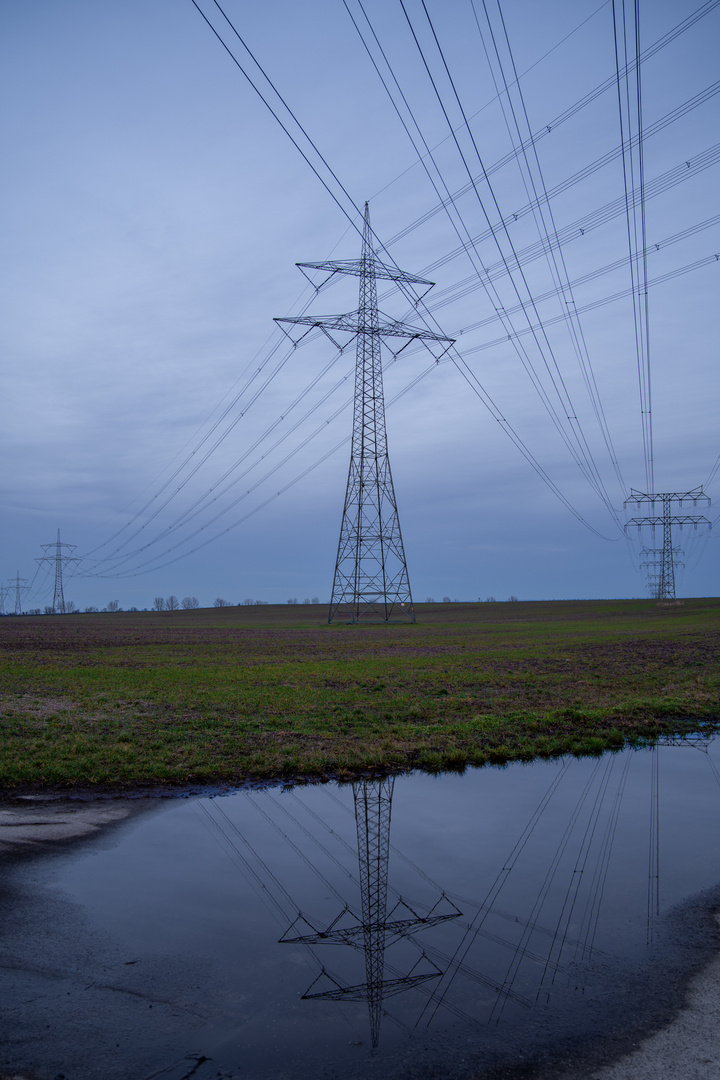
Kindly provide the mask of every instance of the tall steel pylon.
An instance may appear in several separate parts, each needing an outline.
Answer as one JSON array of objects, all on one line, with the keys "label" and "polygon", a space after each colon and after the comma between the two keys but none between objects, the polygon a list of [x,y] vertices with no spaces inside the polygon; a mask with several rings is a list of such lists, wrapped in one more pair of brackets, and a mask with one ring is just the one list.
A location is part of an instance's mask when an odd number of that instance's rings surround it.
[{"label": "tall steel pylon", "polygon": [[[41,546],[46,553],[43,557],[39,557],[35,560],[40,564],[47,562],[54,565],[55,575],[52,609],[54,613],[65,614],[65,603],[63,591],[63,563],[80,562],[79,558],[69,555],[63,554],[63,548],[74,552],[77,545],[63,544],[60,539],[60,530],[58,529],[56,543]],[[55,554],[48,554],[52,548]]]},{"label": "tall steel pylon", "polygon": [[401,349],[416,340],[443,346],[436,360],[450,347],[453,339],[385,317],[378,309],[377,279],[391,280],[406,287],[423,286],[425,293],[433,283],[382,263],[375,254],[368,207],[365,203],[361,259],[298,264],[299,268],[325,272],[325,283],[336,274],[349,274],[359,277],[359,304],[356,312],[338,316],[283,318],[275,321],[308,328],[294,341],[295,345],[313,328],[321,328],[337,346],[333,334],[348,333],[357,338],[352,443],[351,455],[333,583],[328,622],[338,617],[352,623],[374,621],[416,621],[389,459],[385,417],[381,351],[383,338],[407,338]]},{"label": "tall steel pylon", "polygon": [[[660,568],[659,573],[653,583],[655,598],[660,600],[675,599],[675,557],[681,550],[673,547],[672,526],[677,525],[681,528],[685,525],[692,525],[696,529],[699,524],[711,527],[711,523],[705,516],[673,513],[673,504],[677,503],[681,511],[685,501],[691,501],[696,508],[699,502],[706,506],[710,506],[710,498],[704,494],[702,485],[690,491],[684,492],[644,493],[631,488],[630,498],[624,503],[625,507],[632,503],[637,509],[648,508],[650,512],[644,517],[631,518],[626,525],[626,529],[632,527],[640,528],[649,526],[653,531],[662,524],[663,536],[662,548],[652,549],[652,553],[657,555]],[[660,503],[661,513],[655,514],[656,503]]]}]

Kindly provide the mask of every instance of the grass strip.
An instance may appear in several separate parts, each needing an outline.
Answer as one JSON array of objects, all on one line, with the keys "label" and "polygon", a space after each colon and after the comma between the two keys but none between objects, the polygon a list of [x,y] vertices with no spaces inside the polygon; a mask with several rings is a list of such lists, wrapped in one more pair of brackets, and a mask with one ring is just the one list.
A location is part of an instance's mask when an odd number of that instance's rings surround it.
[{"label": "grass strip", "polygon": [[308,606],[0,618],[0,792],[236,783],[249,779],[349,778],[361,773],[411,769],[440,770],[569,754],[595,754],[664,735],[715,729],[720,719],[720,600],[698,599],[671,605],[634,601],[419,605],[416,625],[327,626],[324,610]]}]

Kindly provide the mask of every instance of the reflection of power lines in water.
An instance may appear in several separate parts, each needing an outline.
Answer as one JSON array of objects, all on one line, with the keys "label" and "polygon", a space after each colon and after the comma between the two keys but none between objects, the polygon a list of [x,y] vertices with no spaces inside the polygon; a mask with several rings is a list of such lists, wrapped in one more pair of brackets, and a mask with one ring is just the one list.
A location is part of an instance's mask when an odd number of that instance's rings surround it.
[{"label": "reflection of power lines in water", "polygon": [[[660,890],[660,777],[663,755],[676,746],[702,751],[719,786],[720,772],[708,751],[713,735],[663,738],[648,751],[606,755],[594,761],[563,760],[550,768],[553,774],[505,853],[493,835],[503,804],[480,804],[471,846],[464,840],[438,877],[465,876],[467,869],[486,883],[470,890],[445,888],[389,840],[393,779],[353,784],[352,806],[328,785],[314,790],[309,800],[298,791],[246,793],[241,797],[293,854],[280,875],[269,866],[267,832],[257,835],[234,824],[219,802],[197,805],[248,882],[282,927],[280,942],[305,949],[315,973],[302,997],[336,1003],[349,1023],[344,1003],[363,1002],[368,1007],[372,1045],[378,1045],[381,1021],[389,1021],[404,1031],[437,1025],[438,1013],[467,1027],[499,1022],[510,1005],[525,1008],[548,1003],[556,993],[573,993],[584,988],[589,962],[605,954],[603,947],[620,894],[631,904],[640,945],[646,920],[648,945],[659,940]],[[342,822],[342,814],[355,820],[357,850]],[[403,1008],[388,1011],[389,998],[408,990]],[[387,881],[391,852],[394,871],[402,892]],[[309,878],[290,869],[296,856],[308,870]],[[364,964],[364,977],[353,975],[353,955]],[[476,861],[467,852],[484,852],[483,834],[489,847]],[[638,855],[628,856],[628,837]],[[288,889],[279,876],[294,882]]]},{"label": "reflection of power lines in water", "polygon": [[[422,957],[418,959],[409,972],[385,980],[385,950],[395,942],[419,931],[458,917],[460,913],[451,903],[441,912],[442,896],[428,913],[420,916],[401,898],[387,914],[387,878],[390,813],[394,778],[380,781],[363,781],[353,785],[357,826],[362,914],[353,909],[330,881],[254,799],[250,800],[266,820],[290,845],[303,861],[343,905],[341,913],[323,930],[318,930],[300,910],[289,893],[244,834],[240,832],[221,807],[217,806],[220,822],[204,803],[198,804],[208,825],[216,830],[224,845],[265,904],[288,923],[290,911],[298,913],[280,942],[306,946],[320,971],[313,984],[303,997],[332,1000],[362,1000],[368,1002],[373,1047],[378,1046],[383,999],[438,977],[441,973],[434,964],[427,962],[424,971],[418,971]],[[366,983],[354,986],[344,986],[341,979],[319,960],[312,946],[327,943],[346,944],[364,950]],[[331,985],[328,990],[314,989],[321,978]],[[306,927],[311,933],[296,934],[300,926]]]}]

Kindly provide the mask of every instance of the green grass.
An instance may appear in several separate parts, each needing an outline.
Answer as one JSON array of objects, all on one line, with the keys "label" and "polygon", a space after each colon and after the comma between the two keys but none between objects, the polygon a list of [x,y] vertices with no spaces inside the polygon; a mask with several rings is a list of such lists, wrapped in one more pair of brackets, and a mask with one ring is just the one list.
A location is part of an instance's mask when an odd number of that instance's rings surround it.
[{"label": "green grass", "polygon": [[593,754],[665,733],[691,731],[720,723],[720,600],[700,599],[667,606],[648,601],[619,601],[419,605],[416,625],[327,626],[324,608],[281,606],[171,612],[7,618],[0,620],[0,791],[44,789],[233,783],[249,778],[351,776],[363,771],[417,768],[436,770],[570,753]]}]

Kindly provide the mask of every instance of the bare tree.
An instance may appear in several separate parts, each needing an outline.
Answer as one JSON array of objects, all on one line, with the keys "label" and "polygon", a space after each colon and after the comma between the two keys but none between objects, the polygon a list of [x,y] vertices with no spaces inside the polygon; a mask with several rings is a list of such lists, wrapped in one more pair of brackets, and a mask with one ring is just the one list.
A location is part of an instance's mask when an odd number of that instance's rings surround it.
[{"label": "bare tree", "polygon": [[163,611],[165,608],[165,601],[163,597],[155,597],[153,604],[153,610],[158,611]]},{"label": "bare tree", "polygon": [[65,601],[65,613],[73,613],[79,610],[76,604],[71,600],[67,600],[69,601]]},{"label": "bare tree", "polygon": [[[118,601],[115,600],[108,602],[106,610],[113,613],[117,612],[119,609],[119,605]],[[66,605],[66,611],[67,609],[67,603]]]},{"label": "bare tree", "polygon": [[316,596],[311,598],[311,603],[315,605],[320,603],[319,598]]},{"label": "bare tree", "polygon": [[448,596],[443,596],[443,603],[451,603],[452,601],[450,597]]},{"label": "bare tree", "polygon": [[508,602],[518,602],[518,597],[515,595],[510,595],[508,598]]},{"label": "bare tree", "polygon": [[231,602],[224,599],[217,597],[213,603],[214,608],[223,608],[232,606]]},{"label": "bare tree", "polygon": [[492,603],[496,602],[495,597],[493,596],[487,596],[485,602]]},{"label": "bare tree", "polygon": [[165,605],[167,610],[171,611],[179,609],[179,601],[175,595],[171,595],[165,600]]},{"label": "bare tree", "polygon": [[199,600],[195,597],[184,597],[181,602],[181,607],[185,610],[197,609],[199,606]]},{"label": "bare tree", "polygon": [[287,603],[290,605],[294,605],[298,603],[298,602],[297,598],[290,597],[289,599],[288,597]]},{"label": "bare tree", "polygon": [[434,597],[427,597],[426,600],[427,603],[435,603],[435,601]]},{"label": "bare tree", "polygon": [[99,609],[95,606],[88,606],[84,608],[84,612],[87,613],[97,613]]}]

